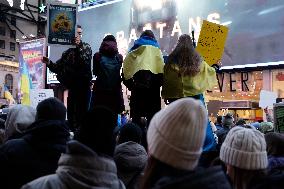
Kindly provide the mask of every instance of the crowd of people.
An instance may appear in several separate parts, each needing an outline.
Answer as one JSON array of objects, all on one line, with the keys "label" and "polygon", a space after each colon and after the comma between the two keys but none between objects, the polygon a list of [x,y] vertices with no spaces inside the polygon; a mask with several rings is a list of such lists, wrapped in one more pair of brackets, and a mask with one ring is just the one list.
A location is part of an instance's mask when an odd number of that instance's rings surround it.
[{"label": "crowd of people", "polygon": [[[129,51],[125,59],[119,54],[115,37],[109,34],[103,39],[99,51],[93,55],[93,74],[97,77],[92,94],[90,88],[92,51],[89,45],[81,41],[82,27],[77,27],[76,47],[64,52],[61,59],[54,63],[46,58],[42,61],[56,73],[59,80],[70,92],[67,108],[56,98],[49,98],[40,102],[35,109],[29,106],[16,105],[10,109],[4,120],[0,120],[0,165],[1,188],[18,189],[97,189],[101,188],[118,189],[183,189],[192,188],[245,189],[284,188],[284,135],[273,131],[273,121],[267,112],[268,122],[248,125],[244,119],[235,120],[231,114],[218,117],[216,123],[210,122],[203,94],[217,84],[216,74],[220,65],[220,61],[210,67],[196,51],[189,35],[184,34],[179,37],[176,47],[165,62],[158,43],[151,29],[144,31]],[[118,124],[118,115],[125,109],[122,94],[122,82],[131,91],[130,104],[130,118],[125,118]],[[166,108],[161,109],[161,98],[168,104]]]}]

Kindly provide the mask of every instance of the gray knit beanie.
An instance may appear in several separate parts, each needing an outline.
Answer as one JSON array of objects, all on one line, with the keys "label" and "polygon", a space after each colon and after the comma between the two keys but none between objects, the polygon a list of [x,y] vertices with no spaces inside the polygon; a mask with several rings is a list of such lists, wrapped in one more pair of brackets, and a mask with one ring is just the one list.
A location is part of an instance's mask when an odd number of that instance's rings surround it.
[{"label": "gray knit beanie", "polygon": [[250,170],[259,170],[267,168],[268,164],[267,154],[266,149],[266,144],[264,136],[261,132],[257,130],[253,127],[247,128],[236,126],[230,130],[224,142],[221,147],[220,154],[220,159],[227,164],[241,169]]},{"label": "gray knit beanie", "polygon": [[175,168],[186,170],[192,170],[196,168],[202,151],[202,147],[204,142],[207,124],[207,113],[200,101],[189,98],[182,98],[172,103],[167,107],[158,112],[153,118],[150,123],[147,135],[149,154],[155,158]]}]

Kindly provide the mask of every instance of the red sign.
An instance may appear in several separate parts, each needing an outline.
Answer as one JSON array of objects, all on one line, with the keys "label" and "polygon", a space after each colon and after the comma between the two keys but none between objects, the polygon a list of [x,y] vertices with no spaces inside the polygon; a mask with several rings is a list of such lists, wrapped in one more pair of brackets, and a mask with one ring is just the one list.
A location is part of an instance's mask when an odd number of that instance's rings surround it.
[{"label": "red sign", "polygon": [[279,81],[284,81],[284,74],[281,72],[280,72],[276,75],[276,79]]}]

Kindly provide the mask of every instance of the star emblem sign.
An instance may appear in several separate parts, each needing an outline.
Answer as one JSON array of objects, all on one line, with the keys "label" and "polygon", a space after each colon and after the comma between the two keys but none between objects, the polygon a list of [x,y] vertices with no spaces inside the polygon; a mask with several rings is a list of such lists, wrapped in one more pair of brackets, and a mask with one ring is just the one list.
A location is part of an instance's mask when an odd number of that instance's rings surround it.
[{"label": "star emblem sign", "polygon": [[42,4],[41,5],[39,8],[40,9],[40,13],[44,13],[45,11],[46,6]]}]

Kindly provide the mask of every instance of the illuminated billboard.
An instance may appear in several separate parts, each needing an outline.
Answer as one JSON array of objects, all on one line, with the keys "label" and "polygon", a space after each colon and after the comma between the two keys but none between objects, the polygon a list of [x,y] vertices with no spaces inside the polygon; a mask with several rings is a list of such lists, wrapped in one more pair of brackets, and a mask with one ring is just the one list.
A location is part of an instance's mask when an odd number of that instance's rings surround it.
[{"label": "illuminated billboard", "polygon": [[120,53],[125,54],[132,45],[134,40],[138,38],[144,29],[152,29],[161,46],[162,51],[165,55],[170,53],[175,46],[179,35],[185,33],[189,34],[194,30],[197,41],[202,24],[202,20],[206,20],[225,25],[229,27],[229,33],[222,62],[226,66],[240,65],[282,61],[284,60],[284,54],[282,49],[284,49],[284,21],[284,8],[282,0],[275,0],[265,1],[253,0],[249,1],[245,0],[220,0],[216,1],[208,0],[202,0],[198,1],[191,0],[118,0],[104,6],[92,7],[80,10],[79,15],[79,23],[84,29],[83,36],[83,40],[91,44],[93,52],[98,51],[101,41],[106,34],[110,33],[117,37]]}]

